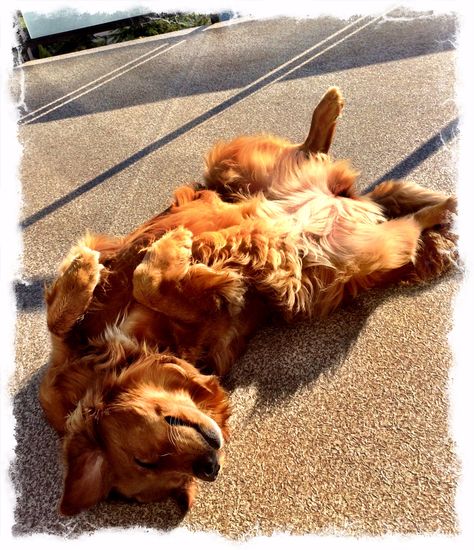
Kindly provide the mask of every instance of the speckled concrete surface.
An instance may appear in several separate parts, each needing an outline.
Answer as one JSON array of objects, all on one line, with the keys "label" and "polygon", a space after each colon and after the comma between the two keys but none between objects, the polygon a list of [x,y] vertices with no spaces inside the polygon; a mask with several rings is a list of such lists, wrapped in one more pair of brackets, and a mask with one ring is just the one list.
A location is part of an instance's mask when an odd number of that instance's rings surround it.
[{"label": "speckled concrete surface", "polygon": [[[173,187],[201,178],[204,154],[215,140],[243,133],[273,132],[297,141],[303,139],[315,104],[329,85],[339,85],[348,99],[333,149],[334,156],[351,158],[361,172],[360,187],[365,189],[388,173],[411,178],[424,185],[450,193],[455,192],[456,112],[453,38],[456,20],[447,16],[413,16],[393,12],[304,64],[307,59],[335,42],[330,40],[276,73],[271,72],[341,29],[337,41],[362,25],[334,19],[249,21],[229,27],[211,28],[25,65],[14,77],[25,76],[25,115],[79,88],[85,94],[37,119],[31,113],[19,130],[24,149],[22,168],[23,196],[23,280],[16,283],[19,311],[17,329],[17,370],[11,384],[17,427],[16,461],[11,470],[18,497],[14,532],[20,535],[38,532],[72,536],[106,527],[142,526],[168,530],[179,526],[218,533],[234,538],[274,532],[367,534],[457,532],[454,505],[457,465],[449,432],[447,387],[452,360],[446,336],[450,330],[452,301],[461,276],[453,273],[430,287],[371,292],[323,322],[293,326],[274,325],[261,330],[227,381],[234,411],[226,467],[215,483],[202,485],[196,506],[183,518],[172,503],[141,505],[107,502],[74,518],[62,519],[55,510],[62,487],[57,437],[44,421],[37,400],[38,385],[49,355],[41,290],[74,240],[86,230],[123,234],[168,204]],[[147,60],[162,42],[173,48],[94,89],[103,75],[136,59]],[[270,73],[281,79],[251,84]],[[283,73],[304,63],[290,74]]]}]

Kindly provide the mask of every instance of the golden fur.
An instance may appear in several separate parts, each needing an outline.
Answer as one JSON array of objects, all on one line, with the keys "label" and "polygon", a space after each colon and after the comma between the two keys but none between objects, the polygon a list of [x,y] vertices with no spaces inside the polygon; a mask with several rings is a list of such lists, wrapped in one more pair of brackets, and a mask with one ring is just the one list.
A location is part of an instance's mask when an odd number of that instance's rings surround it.
[{"label": "golden fur", "polygon": [[173,206],[123,238],[88,234],[69,254],[60,268],[59,277],[46,292],[47,319],[52,341],[51,363],[42,383],[40,397],[47,418],[63,438],[66,477],[60,510],[71,515],[100,502],[112,491],[143,502],[176,496],[186,508],[193,503],[197,478],[212,481],[217,476],[228,431],[229,403],[217,377],[225,374],[269,311],[277,311],[287,319],[327,315],[347,297],[355,296],[360,290],[396,282],[421,282],[443,273],[455,260],[454,237],[447,231],[455,200],[412,183],[385,181],[368,194],[359,195],[355,188],[356,173],[346,161],[334,161],[327,155],[343,100],[339,90],[331,87],[315,109],[309,135],[303,145],[294,145],[273,136],[243,137],[216,145],[207,157],[206,190],[193,185],[177,189]]}]

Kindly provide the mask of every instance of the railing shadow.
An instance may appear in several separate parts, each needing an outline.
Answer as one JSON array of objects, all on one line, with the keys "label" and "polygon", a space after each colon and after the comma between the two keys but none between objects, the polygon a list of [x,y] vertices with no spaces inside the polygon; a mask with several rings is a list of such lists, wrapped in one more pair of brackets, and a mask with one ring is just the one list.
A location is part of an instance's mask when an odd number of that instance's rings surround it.
[{"label": "railing shadow", "polygon": [[453,139],[459,135],[459,118],[457,117],[445,126],[437,133],[432,137],[416,149],[413,152],[367,187],[363,192],[371,192],[378,184],[391,179],[402,179],[407,177],[409,173]]},{"label": "railing shadow", "polygon": [[[223,111],[233,104],[244,98],[247,94],[242,92],[205,113],[156,141],[92,179],[28,217],[19,224],[22,229],[26,229],[87,192],[93,189],[116,174],[127,168],[158,149],[174,140],[211,117]],[[369,192],[379,183],[386,180],[406,177],[411,170],[424,161],[457,135],[458,129],[458,119],[456,118],[402,161],[368,187],[364,192]]]},{"label": "railing shadow", "polygon": [[[253,82],[246,83],[247,70],[236,70],[231,73],[236,74],[242,79],[235,86],[242,89],[232,96],[151,143],[137,152],[106,170],[92,179],[80,185],[72,191],[60,197],[20,222],[20,228],[24,230],[86,193],[94,189],[104,182],[209,120],[213,118],[272,83],[287,78],[299,78],[321,74],[321,57],[313,61],[314,51],[310,51],[301,57],[301,52],[293,58],[287,59],[292,52],[286,54],[286,62],[278,68],[262,75]],[[401,51],[394,46],[397,56],[420,55],[429,51],[452,48],[452,41],[443,35],[447,32],[444,24],[438,29],[441,35],[433,37],[434,30],[430,28],[430,39],[422,40],[417,48],[410,42],[411,48]],[[391,47],[385,42],[383,47],[375,41],[379,48],[371,42],[372,48],[362,48],[362,52],[370,52],[356,56],[349,55],[351,67],[359,66],[371,62],[380,62],[392,60]],[[338,60],[344,57],[344,64],[348,63],[347,56],[339,56],[339,44],[337,54],[329,58],[333,59],[333,63],[327,66],[327,70],[335,71],[340,70]],[[454,25],[454,20],[448,19],[449,35],[452,39],[454,30],[449,25]],[[417,154],[418,157],[426,153],[425,149],[429,151],[433,144],[428,141],[424,150]],[[132,89],[128,95],[121,90],[120,95],[123,107],[123,97],[133,97]],[[379,40],[384,40],[384,32],[379,31]],[[100,105],[96,105],[93,113],[101,110]],[[206,91],[213,90],[212,83],[205,81],[210,86]],[[399,40],[394,42],[399,47],[404,43]],[[407,29],[400,22],[396,27]],[[373,55],[373,58],[365,58],[364,55]],[[47,115],[43,121],[47,121],[50,115]],[[348,39],[352,45],[353,37]],[[409,31],[406,36],[413,36]],[[111,98],[106,98],[107,105]],[[154,101],[160,99],[155,96]],[[239,64],[239,59],[234,61]],[[314,44],[314,35],[312,39]]]},{"label": "railing shadow", "polygon": [[44,308],[44,287],[53,281],[54,277],[52,275],[48,277],[42,277],[36,278],[26,281],[15,281],[13,286],[16,299],[16,303],[18,310],[24,312],[40,310]]}]

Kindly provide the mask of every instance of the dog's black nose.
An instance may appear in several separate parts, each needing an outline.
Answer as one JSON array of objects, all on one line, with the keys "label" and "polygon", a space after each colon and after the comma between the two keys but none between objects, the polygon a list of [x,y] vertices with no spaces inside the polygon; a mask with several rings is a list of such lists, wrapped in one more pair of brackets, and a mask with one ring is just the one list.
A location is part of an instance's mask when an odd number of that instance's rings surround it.
[{"label": "dog's black nose", "polygon": [[220,467],[219,461],[217,455],[214,453],[212,453],[199,458],[193,465],[193,471],[196,476],[205,481],[214,481],[219,473]]}]

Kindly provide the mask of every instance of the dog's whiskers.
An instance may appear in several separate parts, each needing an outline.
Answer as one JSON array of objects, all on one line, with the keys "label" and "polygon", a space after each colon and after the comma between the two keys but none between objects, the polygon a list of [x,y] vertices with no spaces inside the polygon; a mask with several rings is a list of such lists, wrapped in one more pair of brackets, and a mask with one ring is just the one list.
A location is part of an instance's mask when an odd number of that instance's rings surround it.
[{"label": "dog's whiskers", "polygon": [[174,426],[170,426],[168,431],[167,432],[168,438],[170,442],[173,446],[174,448],[178,449],[181,447],[186,445],[186,442],[179,428]]},{"label": "dog's whiskers", "polygon": [[168,438],[173,447],[178,448],[178,439],[176,431],[174,427],[170,426],[170,427],[167,432]]}]

